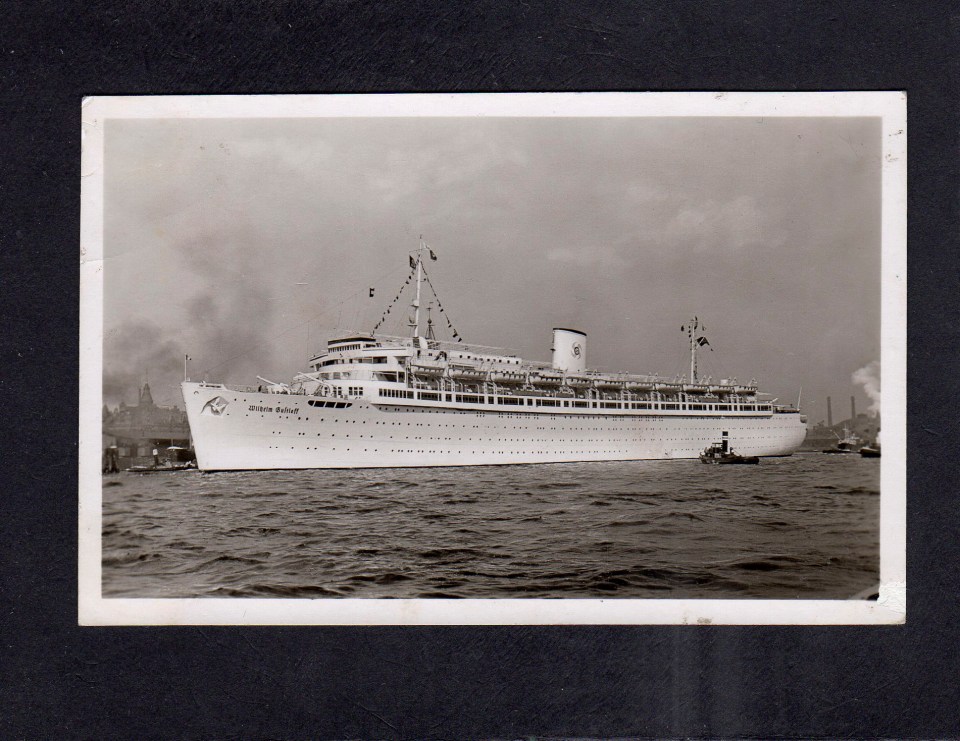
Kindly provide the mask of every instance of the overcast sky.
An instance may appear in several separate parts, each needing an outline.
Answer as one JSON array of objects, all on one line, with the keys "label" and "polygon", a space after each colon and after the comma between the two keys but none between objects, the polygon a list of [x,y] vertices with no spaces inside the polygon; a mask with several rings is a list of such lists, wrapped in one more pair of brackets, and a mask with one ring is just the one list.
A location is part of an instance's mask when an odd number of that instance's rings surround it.
[{"label": "overcast sky", "polygon": [[[137,382],[147,372],[158,403],[178,403],[183,353],[190,353],[192,376],[250,384],[256,374],[287,381],[332,332],[372,328],[408,273],[407,257],[422,233],[440,259],[427,265],[448,316],[466,341],[513,348],[528,358],[549,360],[552,326],[577,327],[588,333],[588,366],[674,376],[688,371],[687,347],[680,328],[692,314],[700,317],[714,351],[703,352],[702,375],[757,380],[779,399],[795,401],[800,387],[811,424],[826,417],[826,395],[833,395],[835,421],[849,415],[849,395],[856,393],[859,411],[871,403],[851,375],[879,358],[880,286],[880,120],[863,118],[765,119],[749,118],[425,118],[327,119],[109,120],[105,132],[105,400],[134,402]],[[385,331],[405,334],[406,305],[392,311]]]}]

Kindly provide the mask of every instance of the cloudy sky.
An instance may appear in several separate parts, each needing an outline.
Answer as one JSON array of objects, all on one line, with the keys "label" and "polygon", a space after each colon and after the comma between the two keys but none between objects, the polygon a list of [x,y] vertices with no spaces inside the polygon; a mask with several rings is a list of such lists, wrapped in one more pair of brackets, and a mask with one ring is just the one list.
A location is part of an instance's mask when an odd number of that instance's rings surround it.
[{"label": "cloudy sky", "polygon": [[[552,326],[574,326],[588,333],[588,364],[611,371],[688,373],[687,349],[679,328],[692,314],[701,318],[714,351],[703,353],[702,374],[757,381],[779,399],[795,401],[800,387],[811,424],[826,417],[826,395],[833,395],[835,421],[847,416],[851,393],[862,411],[871,403],[852,375],[879,358],[880,274],[880,121],[866,118],[653,118],[399,118],[383,119],[109,120],[105,132],[105,401],[134,401],[137,382],[147,373],[159,403],[176,403],[184,353],[190,353],[192,376],[250,384],[256,375],[287,381],[332,332],[371,328],[407,277],[407,256],[422,234],[440,258],[428,266],[447,315],[467,342],[509,347],[530,358],[549,359]],[[383,329],[403,334],[406,306],[398,308]]]}]

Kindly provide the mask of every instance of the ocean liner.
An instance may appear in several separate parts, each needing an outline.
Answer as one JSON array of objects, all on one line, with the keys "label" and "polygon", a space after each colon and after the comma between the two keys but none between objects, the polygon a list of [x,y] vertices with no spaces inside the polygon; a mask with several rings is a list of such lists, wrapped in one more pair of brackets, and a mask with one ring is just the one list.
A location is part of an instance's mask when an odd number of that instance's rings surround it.
[{"label": "ocean liner", "polygon": [[263,381],[256,387],[185,381],[181,385],[199,468],[204,471],[328,468],[413,467],[659,459],[695,459],[711,444],[724,443],[744,456],[782,456],[794,452],[804,441],[807,421],[796,408],[762,400],[755,384],[698,377],[697,349],[708,344],[698,318],[681,327],[689,339],[690,377],[604,373],[586,368],[586,333],[570,328],[553,328],[552,363],[529,361],[501,349],[465,344],[454,329],[455,342],[436,340],[429,311],[426,332],[421,336],[421,292],[424,279],[430,284],[423,257],[437,258],[423,242],[410,259],[411,270],[405,285],[415,286],[409,337],[368,333],[352,333],[329,340],[325,351],[309,359],[309,368],[288,384]]}]

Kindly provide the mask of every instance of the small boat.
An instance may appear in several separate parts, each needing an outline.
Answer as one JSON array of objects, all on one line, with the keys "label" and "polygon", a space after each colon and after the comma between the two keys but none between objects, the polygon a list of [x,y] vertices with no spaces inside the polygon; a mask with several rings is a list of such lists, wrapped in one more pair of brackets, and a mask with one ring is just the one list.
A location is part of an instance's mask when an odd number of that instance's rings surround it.
[{"label": "small boat", "polygon": [[865,458],[881,458],[881,451],[879,446],[864,446],[859,451],[861,456]]},{"label": "small boat", "polygon": [[167,473],[197,470],[196,457],[193,450],[179,446],[170,446],[166,448],[167,459],[160,464],[138,465],[125,469],[125,471],[135,473]]},{"label": "small boat", "polygon": [[158,466],[135,466],[125,469],[126,472],[142,474],[165,473],[173,473],[198,470],[195,462],[188,462],[188,463],[164,465]]},{"label": "small boat", "polygon": [[742,456],[729,449],[726,442],[714,443],[707,447],[700,455],[700,462],[706,464],[746,464],[750,465],[759,463],[759,457],[755,456]]},{"label": "small boat", "polygon": [[855,454],[859,452],[863,441],[854,433],[845,427],[843,439],[837,436],[838,440],[837,444],[832,448],[825,449],[821,452],[829,454]]}]

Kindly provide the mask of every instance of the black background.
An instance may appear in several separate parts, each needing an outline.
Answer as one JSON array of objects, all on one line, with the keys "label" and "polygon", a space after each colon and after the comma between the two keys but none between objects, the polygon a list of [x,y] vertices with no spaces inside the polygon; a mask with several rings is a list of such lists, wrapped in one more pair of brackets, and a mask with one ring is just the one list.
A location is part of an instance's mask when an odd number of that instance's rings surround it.
[{"label": "black background", "polygon": [[[0,504],[0,735],[4,738],[504,738],[524,736],[957,736],[960,732],[958,573],[957,386],[960,324],[957,313],[958,22],[946,3],[656,2],[453,3],[239,2],[4,4],[0,8],[0,202],[2,454]],[[76,626],[79,156],[80,102],[84,94],[626,90],[811,90],[906,89],[909,97],[909,425],[908,624],[900,627],[857,627],[86,628]]]}]

